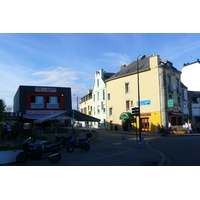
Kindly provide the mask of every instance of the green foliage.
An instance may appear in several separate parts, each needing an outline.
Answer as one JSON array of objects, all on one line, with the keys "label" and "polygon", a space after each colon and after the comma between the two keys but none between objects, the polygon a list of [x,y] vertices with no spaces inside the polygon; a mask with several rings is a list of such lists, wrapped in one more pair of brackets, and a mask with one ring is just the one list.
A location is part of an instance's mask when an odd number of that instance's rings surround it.
[{"label": "green foliage", "polygon": [[0,151],[9,150],[17,150],[21,149],[21,146],[13,146],[12,140],[11,142],[7,143],[5,143],[5,145],[0,146]]},{"label": "green foliage", "polygon": [[2,121],[2,117],[3,118],[6,105],[4,101],[1,99],[0,100],[0,121]]}]

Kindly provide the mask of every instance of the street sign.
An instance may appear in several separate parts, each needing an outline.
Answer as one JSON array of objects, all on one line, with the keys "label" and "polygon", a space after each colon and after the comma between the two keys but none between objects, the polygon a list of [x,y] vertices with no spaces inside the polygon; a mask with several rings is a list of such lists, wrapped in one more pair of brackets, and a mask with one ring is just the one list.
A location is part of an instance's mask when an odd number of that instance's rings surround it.
[{"label": "street sign", "polygon": [[171,100],[168,100],[168,107],[173,107],[173,99],[169,99]]},{"label": "street sign", "polygon": [[132,108],[132,115],[135,116],[139,116],[139,107],[136,107]]}]

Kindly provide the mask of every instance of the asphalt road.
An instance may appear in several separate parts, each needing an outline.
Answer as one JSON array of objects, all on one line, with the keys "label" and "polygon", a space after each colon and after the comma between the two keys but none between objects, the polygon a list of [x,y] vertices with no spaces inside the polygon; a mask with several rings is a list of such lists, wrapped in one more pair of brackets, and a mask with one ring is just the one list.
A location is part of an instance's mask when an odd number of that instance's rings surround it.
[{"label": "asphalt road", "polygon": [[[167,137],[162,137],[155,133],[141,133],[144,137],[144,142],[143,140],[144,147],[140,147],[136,138],[135,134],[106,131],[105,131],[100,132],[100,140],[95,140],[90,142],[91,147],[88,152],[82,151],[79,149],[74,149],[74,152],[68,153],[64,146],[61,152],[62,157],[60,162],[54,164],[50,163],[47,159],[39,161],[28,161],[24,164],[19,164],[15,163],[7,164],[13,166],[155,166],[159,165],[174,166],[200,166],[200,157],[198,152],[200,152],[200,135],[171,135]],[[121,139],[123,134],[125,135],[125,139]]]},{"label": "asphalt road", "polygon": [[90,144],[91,148],[88,152],[82,151],[79,149],[74,149],[74,152],[68,153],[64,147],[61,151],[62,158],[61,158],[60,162],[54,164],[50,163],[47,159],[39,161],[28,161],[24,164],[20,164],[14,163],[7,165],[22,166],[156,166],[161,161],[162,157],[159,153],[154,150],[150,148],[145,144],[148,140],[154,138],[152,137],[156,137],[148,133],[148,137],[145,136],[144,147],[141,148],[138,143],[134,134],[126,133],[124,141],[122,138],[122,133],[116,132],[102,131],[100,134],[100,139],[96,141],[91,140]]},{"label": "asphalt road", "polygon": [[165,164],[165,165],[172,166],[200,166],[200,136],[196,135],[185,135],[175,136],[171,136],[162,138],[159,138],[152,140],[149,144],[151,147],[160,151],[167,156],[167,160]]}]

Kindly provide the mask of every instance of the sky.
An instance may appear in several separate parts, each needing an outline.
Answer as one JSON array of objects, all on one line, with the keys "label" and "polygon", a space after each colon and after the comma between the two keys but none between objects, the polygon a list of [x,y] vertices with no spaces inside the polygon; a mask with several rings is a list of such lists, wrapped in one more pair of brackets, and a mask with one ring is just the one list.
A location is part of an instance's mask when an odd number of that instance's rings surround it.
[{"label": "sky", "polygon": [[80,98],[87,94],[89,89],[93,89],[95,72],[103,69],[107,72],[115,73],[119,71],[121,65],[125,64],[127,65],[136,60],[138,55],[145,54],[147,57],[153,54],[160,55],[160,58],[168,60],[172,62],[174,67],[181,71],[184,62],[193,62],[200,57],[200,34],[196,33],[0,33],[0,67],[1,71],[0,92],[0,97],[5,101],[6,105],[13,106],[13,98],[20,84],[21,85],[48,86],[65,87],[71,87],[72,93],[73,108],[76,108],[76,100],[77,96]]}]

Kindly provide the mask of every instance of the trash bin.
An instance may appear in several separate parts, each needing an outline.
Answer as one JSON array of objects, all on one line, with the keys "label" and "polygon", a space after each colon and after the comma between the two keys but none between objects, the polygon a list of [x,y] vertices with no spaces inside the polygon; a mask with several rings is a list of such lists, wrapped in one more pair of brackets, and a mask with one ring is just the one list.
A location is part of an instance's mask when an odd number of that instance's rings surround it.
[{"label": "trash bin", "polygon": [[122,140],[125,140],[126,138],[126,136],[124,135],[122,135]]},{"label": "trash bin", "polygon": [[140,148],[143,148],[144,147],[144,143],[143,142],[139,142],[138,144]]},{"label": "trash bin", "polygon": [[144,136],[141,136],[141,140],[144,141]]}]

